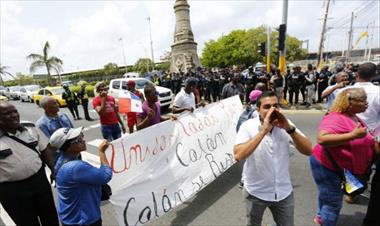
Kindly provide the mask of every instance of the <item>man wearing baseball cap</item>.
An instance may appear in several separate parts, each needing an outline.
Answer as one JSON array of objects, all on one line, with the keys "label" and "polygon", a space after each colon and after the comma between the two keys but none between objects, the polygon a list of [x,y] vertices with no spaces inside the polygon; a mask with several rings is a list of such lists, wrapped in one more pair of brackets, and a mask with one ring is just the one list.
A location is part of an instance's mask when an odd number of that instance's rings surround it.
[{"label": "man wearing baseball cap", "polygon": [[245,110],[240,116],[236,127],[236,131],[238,131],[242,123],[246,121],[251,118],[258,116],[258,114],[256,111],[256,102],[262,94],[263,92],[260,90],[252,90],[249,95],[249,99],[250,101],[247,105]]},{"label": "man wearing baseball cap", "polygon": [[58,214],[63,226],[74,225],[102,225],[100,205],[101,197],[101,186],[110,181],[112,177],[112,170],[106,157],[105,152],[109,144],[105,139],[99,146],[99,156],[101,165],[100,168],[95,167],[84,161],[78,158],[81,152],[86,150],[86,145],[82,131],[83,127],[78,128],[61,128],[54,132],[49,141],[50,145],[58,149],[62,152],[55,165],[56,177],[56,184],[58,196]]}]

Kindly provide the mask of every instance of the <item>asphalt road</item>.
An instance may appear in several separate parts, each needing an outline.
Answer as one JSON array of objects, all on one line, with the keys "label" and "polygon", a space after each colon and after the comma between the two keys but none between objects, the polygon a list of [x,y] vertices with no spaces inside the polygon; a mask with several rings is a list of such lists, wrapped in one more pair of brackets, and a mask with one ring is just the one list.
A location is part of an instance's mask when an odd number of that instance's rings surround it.
[{"label": "asphalt road", "polygon": [[[147,225],[245,225],[245,210],[242,199],[241,191],[238,187],[242,168],[242,164],[237,163],[212,183],[205,188],[194,197],[177,208],[158,219],[151,222]],[[311,175],[308,158],[293,150],[291,158],[290,171],[294,188],[295,204],[295,225],[302,226],[314,225],[313,220],[317,204],[316,200],[317,194],[317,189]],[[285,113],[304,134],[308,136],[315,145],[316,133],[319,122],[323,115],[323,111],[313,110],[305,110],[298,111],[290,110]],[[368,199],[364,197],[360,197],[359,202],[351,205],[344,203],[338,223],[339,226],[356,226],[360,225],[365,213]],[[100,128],[97,121],[90,122],[83,120],[74,121],[75,126],[82,126],[86,127],[85,136],[89,153],[97,154],[97,150],[95,146],[88,144],[95,140],[101,138]],[[43,110],[34,104],[28,103],[21,103],[17,101],[12,101],[20,112],[21,120],[35,121],[43,114]],[[103,203],[102,210],[103,225],[116,225],[111,205],[108,203]],[[264,215],[263,225],[275,225],[270,213],[268,209]],[[95,119],[98,118],[95,112],[91,112],[91,116]],[[63,108],[60,110],[67,113],[71,116],[67,108]],[[81,107],[79,107],[81,116],[83,117],[83,112]],[[0,218],[0,225],[4,224]]]}]

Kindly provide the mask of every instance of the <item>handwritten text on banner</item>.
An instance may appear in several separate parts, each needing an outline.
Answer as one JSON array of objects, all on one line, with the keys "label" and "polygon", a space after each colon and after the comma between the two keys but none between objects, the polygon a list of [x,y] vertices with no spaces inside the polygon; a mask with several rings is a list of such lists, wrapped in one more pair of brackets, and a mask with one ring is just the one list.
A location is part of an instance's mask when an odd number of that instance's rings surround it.
[{"label": "handwritten text on banner", "polygon": [[237,121],[242,110],[242,105],[238,95],[199,109],[193,113],[183,115],[174,121],[167,121],[132,134],[112,142],[111,149],[107,151],[107,157],[113,169],[114,174],[110,184],[113,190],[113,194],[110,200],[116,211],[117,219],[120,225],[142,225],[155,218],[159,217],[190,198],[214,180],[221,174],[234,164],[233,151],[233,146],[236,134],[235,130]]}]

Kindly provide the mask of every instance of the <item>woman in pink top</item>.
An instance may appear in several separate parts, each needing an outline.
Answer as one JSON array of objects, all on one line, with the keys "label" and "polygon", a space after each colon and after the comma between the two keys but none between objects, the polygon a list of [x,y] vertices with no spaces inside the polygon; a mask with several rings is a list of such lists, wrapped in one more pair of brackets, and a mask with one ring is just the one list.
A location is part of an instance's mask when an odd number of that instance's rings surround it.
[{"label": "woman in pink top", "polygon": [[323,147],[328,151],[341,169],[345,168],[356,175],[363,175],[367,173],[372,162],[374,151],[380,152],[379,144],[375,142],[373,136],[367,132],[366,125],[355,114],[364,112],[368,106],[366,94],[363,88],[350,88],[339,93],[333,104],[329,113],[325,115],[320,124],[317,136],[317,143],[313,150],[313,154],[310,159],[312,173],[319,190],[317,215],[314,220],[317,223],[324,226],[336,225],[342,204],[343,193],[341,189],[341,181],[340,172],[336,172],[334,167],[323,151]]}]

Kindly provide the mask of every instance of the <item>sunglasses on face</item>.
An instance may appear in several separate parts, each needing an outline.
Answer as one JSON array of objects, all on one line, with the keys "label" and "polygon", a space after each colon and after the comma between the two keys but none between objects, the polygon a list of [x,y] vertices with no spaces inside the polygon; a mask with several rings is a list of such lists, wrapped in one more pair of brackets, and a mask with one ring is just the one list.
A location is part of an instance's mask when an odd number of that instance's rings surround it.
[{"label": "sunglasses on face", "polygon": [[279,107],[280,109],[280,105],[279,104],[275,104],[271,105],[272,104],[265,104],[267,105],[262,105],[262,108],[268,110],[266,109],[271,109],[269,108],[274,107],[278,109]]}]

